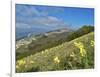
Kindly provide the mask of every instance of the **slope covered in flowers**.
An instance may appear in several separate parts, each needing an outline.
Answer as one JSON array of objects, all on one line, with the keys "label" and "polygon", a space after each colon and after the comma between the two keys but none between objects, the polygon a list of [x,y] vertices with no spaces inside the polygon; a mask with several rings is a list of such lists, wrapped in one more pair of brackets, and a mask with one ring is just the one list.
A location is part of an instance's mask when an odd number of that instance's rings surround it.
[{"label": "slope covered in flowers", "polygon": [[92,32],[83,36],[73,40],[69,42],[66,42],[57,46],[52,48],[46,49],[33,55],[29,56],[19,60],[17,60],[16,65],[16,72],[29,72],[44,71],[49,71],[64,70],[80,69],[87,69],[94,68],[94,32]]}]

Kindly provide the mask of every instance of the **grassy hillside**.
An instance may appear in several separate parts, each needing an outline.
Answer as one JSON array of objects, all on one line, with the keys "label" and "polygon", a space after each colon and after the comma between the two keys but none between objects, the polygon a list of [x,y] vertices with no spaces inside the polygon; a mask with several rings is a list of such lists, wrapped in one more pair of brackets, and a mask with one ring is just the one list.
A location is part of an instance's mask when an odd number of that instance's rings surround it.
[{"label": "grassy hillside", "polygon": [[67,37],[71,31],[70,31],[66,29],[58,29],[60,30],[56,30],[42,34],[34,36],[36,37],[33,36],[25,38],[16,42],[16,60],[20,59],[24,57],[26,57],[32,54],[34,54],[38,52],[41,52],[42,50],[46,50],[45,49],[54,47],[66,41]]},{"label": "grassy hillside", "polygon": [[33,55],[31,55],[19,60],[17,60],[16,65],[16,72],[29,72],[44,71],[49,71],[64,70],[80,69],[87,69],[94,68],[94,32],[92,32],[83,36],[73,40],[69,42],[66,42],[55,47],[50,48],[48,49],[44,49],[46,50],[37,53]]}]

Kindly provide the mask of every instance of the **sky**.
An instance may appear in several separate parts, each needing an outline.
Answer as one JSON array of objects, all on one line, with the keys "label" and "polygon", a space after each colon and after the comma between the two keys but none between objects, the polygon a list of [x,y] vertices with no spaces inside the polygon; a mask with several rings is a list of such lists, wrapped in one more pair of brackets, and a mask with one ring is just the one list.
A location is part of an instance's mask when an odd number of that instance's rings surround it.
[{"label": "sky", "polygon": [[90,25],[94,26],[94,9],[92,8],[82,8],[76,7],[78,8],[74,7],[65,7],[51,6],[35,5],[18,4],[16,4],[16,5],[16,28],[28,29],[33,28],[34,28],[34,26],[38,28],[50,28],[52,29],[63,28],[67,27],[65,28],[74,28],[72,29],[78,28],[84,25]]}]

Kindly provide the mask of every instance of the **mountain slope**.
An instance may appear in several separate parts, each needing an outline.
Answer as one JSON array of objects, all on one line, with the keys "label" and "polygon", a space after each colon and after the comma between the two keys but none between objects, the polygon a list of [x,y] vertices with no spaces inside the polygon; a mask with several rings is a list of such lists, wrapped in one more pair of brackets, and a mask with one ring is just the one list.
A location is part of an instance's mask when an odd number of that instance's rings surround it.
[{"label": "mountain slope", "polygon": [[32,35],[27,36],[29,37],[23,39],[16,42],[16,59],[20,59],[24,57],[28,56],[32,54],[34,54],[41,51],[46,49],[49,48],[56,46],[64,42],[66,42],[64,41],[68,38],[67,37],[71,31],[70,31],[66,29],[58,29],[60,30],[56,30],[48,32],[43,34],[35,35],[36,36]]},{"label": "mountain slope", "polygon": [[[57,46],[52,48],[46,49],[43,51],[39,52],[35,54],[24,58],[19,60],[17,60],[16,65],[16,72],[27,72],[42,71],[51,71],[56,70],[54,71],[58,70],[79,69],[94,68],[94,32],[92,32],[90,33],[85,35],[79,38],[73,40],[69,42],[66,42]],[[76,45],[75,47],[75,43],[78,44],[80,43],[80,45],[86,53],[85,56],[81,56],[80,51],[80,47],[79,49]]]}]

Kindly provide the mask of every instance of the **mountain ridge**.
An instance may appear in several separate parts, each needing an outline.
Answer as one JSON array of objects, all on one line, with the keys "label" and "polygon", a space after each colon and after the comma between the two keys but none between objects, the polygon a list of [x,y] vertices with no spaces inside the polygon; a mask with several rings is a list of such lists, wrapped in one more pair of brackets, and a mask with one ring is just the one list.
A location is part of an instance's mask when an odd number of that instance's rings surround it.
[{"label": "mountain ridge", "polygon": [[37,53],[34,51],[40,51],[45,49],[46,48],[54,47],[55,46],[64,42],[71,31],[65,28],[61,29],[59,29],[52,31],[47,32],[43,34],[33,35],[30,34],[30,35],[25,38],[22,39],[18,41],[16,41],[16,51],[18,55],[21,54],[23,55],[25,52],[25,54],[30,52],[30,53],[34,52],[32,53]]}]

